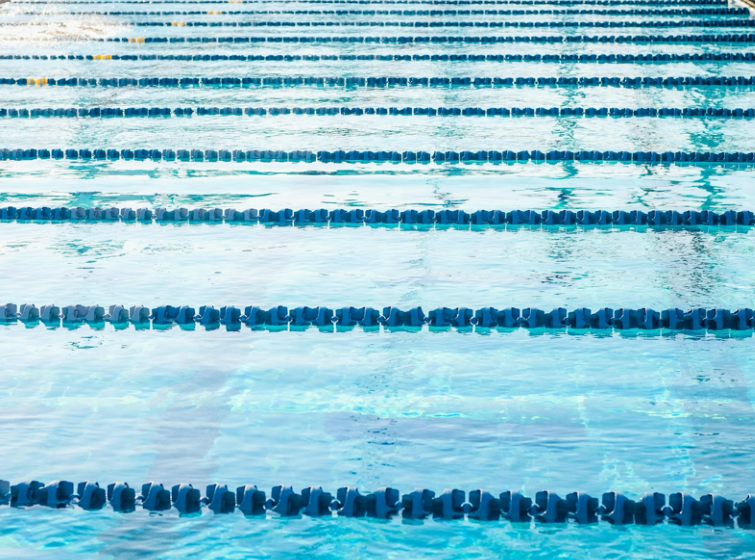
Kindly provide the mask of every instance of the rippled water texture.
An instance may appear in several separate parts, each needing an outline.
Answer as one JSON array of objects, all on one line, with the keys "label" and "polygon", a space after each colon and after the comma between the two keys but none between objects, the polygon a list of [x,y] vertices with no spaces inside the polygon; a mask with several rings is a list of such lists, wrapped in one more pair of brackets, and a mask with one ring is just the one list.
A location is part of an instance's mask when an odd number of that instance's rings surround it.
[{"label": "rippled water texture", "polygon": [[[181,329],[33,328],[17,323],[0,326],[0,479],[144,482],[254,484],[268,492],[272,485],[376,488],[448,488],[591,493],[617,490],[635,499],[646,492],[718,493],[736,501],[755,491],[755,374],[752,336],[675,334],[582,334],[534,331],[346,332]],[[1,222],[0,227],[0,302],[56,304],[327,306],[472,307],[752,307],[754,228],[489,228],[293,227]],[[64,161],[0,161],[0,206],[273,208],[456,209],[755,210],[752,167],[537,164],[445,166],[130,162],[75,163]],[[0,507],[0,556],[10,558],[455,558],[748,559],[755,549],[755,531],[737,528],[534,524],[261,517],[202,515],[97,512]],[[277,117],[204,117],[150,119],[0,118],[0,144],[8,148],[140,148],[330,150],[504,150],[753,151],[753,120],[714,118],[493,118],[288,115]],[[0,27],[0,53],[13,55],[202,54],[570,54],[752,53],[752,43],[444,45],[140,44],[97,41],[113,37],[271,35],[663,35],[750,32],[737,29],[528,29],[316,27],[306,28],[134,27],[135,21],[507,21],[636,21],[731,18],[736,16],[529,15],[525,16],[210,15],[77,15],[71,12],[190,10],[333,10],[335,5],[299,3],[232,4],[18,3],[0,4],[0,23],[34,23]],[[627,88],[85,88],[0,85],[0,108],[181,107],[755,107],[753,87]],[[0,77],[367,76],[751,76],[753,63],[582,64],[378,61],[204,62],[1,59]]]}]

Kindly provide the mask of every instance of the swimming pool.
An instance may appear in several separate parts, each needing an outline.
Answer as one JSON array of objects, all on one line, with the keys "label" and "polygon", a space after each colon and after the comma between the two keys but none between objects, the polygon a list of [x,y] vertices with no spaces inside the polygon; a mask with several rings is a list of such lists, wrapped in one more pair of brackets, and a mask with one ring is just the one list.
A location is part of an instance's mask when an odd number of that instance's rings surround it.
[{"label": "swimming pool", "polygon": [[[741,4],[714,2],[393,3],[263,2],[78,2],[2,3],[0,151],[0,301],[19,305],[2,307],[0,411],[5,452],[0,477],[15,487],[14,506],[0,505],[0,551],[7,557],[311,557],[569,558],[750,557],[755,544],[746,497],[753,491],[752,314],[719,316],[752,307],[753,178],[753,85],[615,84],[610,78],[751,78],[755,54],[749,28],[704,23],[753,19]],[[642,524],[655,493],[687,495],[683,511],[657,511],[659,523]],[[726,502],[708,512],[700,497],[710,493],[742,504],[729,520]],[[464,83],[464,78],[534,78],[534,82]],[[140,78],[208,78],[190,87]],[[364,82],[303,82],[299,77],[365,78]],[[623,520],[608,491],[630,499]],[[557,325],[544,319],[554,308],[573,313]],[[472,491],[487,490],[492,501],[478,509]],[[325,491],[317,508],[304,491],[320,487]],[[412,492],[415,488],[435,491],[435,504]],[[375,310],[372,322],[359,319],[360,307]],[[211,78],[247,78],[247,82],[216,84]],[[663,22],[686,22],[695,27],[662,27]],[[609,80],[567,85],[572,78]],[[392,77],[391,86],[366,79]]]}]

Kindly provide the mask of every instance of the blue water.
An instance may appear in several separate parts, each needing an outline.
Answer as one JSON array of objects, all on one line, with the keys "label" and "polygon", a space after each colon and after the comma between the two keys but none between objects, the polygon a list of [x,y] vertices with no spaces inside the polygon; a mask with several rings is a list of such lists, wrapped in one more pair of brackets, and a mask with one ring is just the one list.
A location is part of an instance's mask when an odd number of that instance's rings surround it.
[{"label": "blue water", "polygon": [[[274,485],[338,487],[464,489],[601,493],[612,489],[636,498],[647,492],[718,493],[737,501],[754,491],[755,376],[752,335],[610,335],[527,332],[365,332],[181,330],[28,328],[20,323],[0,326],[0,479],[142,482],[254,484],[267,492]],[[0,302],[48,304],[365,306],[434,307],[753,307],[753,228],[683,229],[508,228],[479,230],[348,227],[268,228],[262,226],[0,223]],[[66,206],[272,208],[477,209],[755,210],[752,168],[557,164],[440,166],[142,162],[76,163],[64,161],[0,162],[0,206]],[[246,518],[239,514],[180,518],[177,512],[124,514],[0,506],[0,556],[11,558],[369,558],[752,558],[755,542],[753,530],[704,527],[625,527],[430,521]],[[0,144],[9,148],[114,148],[458,150],[497,149],[754,151],[753,122],[730,119],[497,119],[402,117],[290,117],[201,117],[189,119],[0,119]],[[50,24],[2,27],[2,54],[242,53],[247,54],[618,53],[753,52],[752,44],[628,45],[498,45],[494,46],[126,44],[93,42],[107,37],[305,34],[437,35],[692,34],[700,30],[644,30],[312,28],[135,28],[132,21],[285,19],[304,21],[425,20],[433,18],[312,15],[176,17],[69,15],[76,11],[202,9],[202,5],[101,3],[30,5],[0,4],[1,21]],[[2,107],[364,106],[535,107],[754,107],[753,88],[622,89],[602,88],[419,89],[271,88],[246,89],[86,88],[0,86]],[[232,62],[2,60],[0,77],[295,76],[750,76],[753,64],[591,64],[379,62]],[[504,16],[527,21],[657,19],[649,16]],[[309,9],[308,3],[263,5],[209,4],[206,9]]]}]

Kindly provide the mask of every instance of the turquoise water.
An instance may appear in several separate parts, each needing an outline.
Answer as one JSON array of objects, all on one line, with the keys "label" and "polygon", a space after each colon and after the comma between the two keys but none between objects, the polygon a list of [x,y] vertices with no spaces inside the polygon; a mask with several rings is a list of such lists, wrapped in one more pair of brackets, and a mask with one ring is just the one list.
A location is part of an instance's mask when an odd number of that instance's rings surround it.
[{"label": "turquoise water", "polygon": [[[3,480],[146,482],[241,485],[340,488],[452,488],[555,493],[622,491],[634,499],[650,492],[718,493],[738,502],[754,490],[753,336],[537,332],[350,332],[152,329],[29,328],[17,323],[0,326],[0,407]],[[177,225],[0,222],[0,302],[55,304],[327,306],[472,307],[752,307],[754,228],[678,229],[517,228],[441,229]],[[29,161],[1,161],[0,206],[293,208],[462,209],[755,210],[751,167],[543,164],[443,166]],[[129,514],[0,506],[0,556],[12,558],[168,558],[390,557],[415,558],[750,558],[755,547],[755,531],[739,528],[529,524],[346,519],[244,518],[241,514],[180,517],[177,511]],[[516,119],[396,117],[200,117],[188,119],[0,119],[0,144],[9,148],[112,148],[458,150],[498,149],[748,151],[755,149],[751,121],[728,119]],[[425,54],[754,52],[753,44],[621,45],[308,45],[128,44],[95,42],[107,37],[347,34],[392,35],[614,35],[703,33],[699,30],[649,30],[306,28],[136,28],[129,22],[282,19],[293,21],[435,20],[416,16],[259,15],[175,17],[71,15],[75,11],[204,9],[201,4],[0,4],[3,22],[46,24],[2,27],[2,54]],[[754,107],[753,88],[620,89],[600,88],[419,89],[273,88],[238,89],[0,87],[2,107],[294,107],[298,106],[545,107]],[[1,60],[0,77],[297,76],[751,76],[752,63],[625,64],[453,63],[356,61],[233,62]],[[488,17],[492,20],[553,21],[655,20],[656,16],[557,15]],[[310,9],[308,3],[268,3],[257,9]],[[206,9],[254,9],[256,5],[207,4]]]},{"label": "turquoise water", "polygon": [[440,307],[536,307],[549,310],[556,306],[631,308],[748,307],[755,275],[750,256],[755,249],[755,231],[616,231],[565,229],[558,231],[524,228],[475,232],[454,230],[406,231],[384,228],[266,228],[262,226],[167,226],[116,224],[48,225],[4,224],[0,253],[4,267],[15,272],[3,282],[5,294],[22,294],[25,301],[63,306],[76,303],[121,304],[225,305],[246,306],[373,306],[422,306],[426,311]]}]

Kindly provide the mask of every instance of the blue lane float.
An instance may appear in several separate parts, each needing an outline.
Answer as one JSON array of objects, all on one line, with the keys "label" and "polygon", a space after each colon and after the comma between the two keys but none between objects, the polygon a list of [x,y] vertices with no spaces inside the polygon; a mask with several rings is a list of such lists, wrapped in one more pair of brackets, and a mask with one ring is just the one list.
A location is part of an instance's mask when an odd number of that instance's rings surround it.
[{"label": "blue lane float", "polygon": [[150,44],[182,43],[255,44],[265,43],[276,44],[397,44],[407,45],[446,44],[468,45],[519,44],[640,44],[644,45],[667,44],[728,43],[755,43],[755,34],[717,34],[681,35],[617,35],[603,36],[573,35],[537,36],[522,35],[490,36],[363,36],[359,35],[347,36],[295,36],[279,35],[257,36],[228,36],[224,37],[208,36],[170,37],[112,37],[93,39],[77,39],[92,42],[133,43]]},{"label": "blue lane float", "polygon": [[679,491],[668,495],[652,491],[635,500],[615,490],[604,493],[598,498],[582,492],[571,492],[563,497],[549,490],[537,492],[533,498],[512,490],[494,494],[481,488],[467,492],[456,488],[437,493],[427,488],[417,488],[405,495],[395,488],[385,487],[369,492],[353,487],[341,487],[333,494],[320,487],[306,487],[298,492],[291,486],[280,485],[272,487],[269,496],[255,485],[242,485],[230,490],[226,484],[214,483],[205,487],[204,495],[189,482],[168,486],[151,481],[133,488],[126,482],[114,482],[104,486],[92,481],[75,483],[63,480],[46,483],[31,480],[14,484],[0,479],[0,504],[21,509],[36,507],[59,509],[78,508],[87,511],[100,511],[107,508],[118,513],[148,512],[173,513],[179,516],[197,516],[205,512],[216,514],[242,514],[247,517],[327,517],[420,520],[469,520],[530,525],[599,524],[652,526],[666,524],[688,527],[703,525],[721,528],[755,529],[755,497],[748,495],[738,502],[717,494],[706,494],[698,498]]},{"label": "blue lane float", "polygon": [[486,307],[478,309],[440,307],[425,313],[421,307],[402,309],[390,306],[379,309],[368,307],[327,308],[322,306],[289,308],[282,305],[269,308],[251,305],[245,307],[204,305],[199,307],[163,305],[157,307],[112,305],[108,307],[80,304],[64,306],[0,303],[0,324],[11,325],[20,322],[27,328],[43,325],[49,328],[63,327],[74,329],[87,325],[95,329],[102,329],[109,323],[118,330],[129,328],[161,330],[175,325],[191,331],[198,324],[210,331],[224,326],[228,331],[239,331],[243,325],[253,330],[297,331],[313,328],[330,333],[348,331],[358,326],[365,331],[419,331],[427,328],[431,331],[453,330],[486,334],[494,330],[508,331],[522,329],[539,332],[565,331],[571,334],[588,333],[623,333],[672,334],[679,333],[751,336],[755,325],[753,309],[694,308],[686,310],[673,308],[657,311],[650,308],[601,308],[594,311],[589,308],[570,309],[558,307],[548,311],[535,308],[506,308]]},{"label": "blue lane float", "polygon": [[22,149],[0,148],[0,161],[66,160],[73,162],[142,161],[162,162],[224,162],[283,163],[373,164],[452,165],[577,162],[582,163],[615,163],[649,165],[684,165],[751,166],[755,161],[755,152],[669,152],[587,151],[553,150],[546,152],[521,150],[516,152],[508,150],[450,151],[427,152],[423,151],[378,151],[344,150],[315,152],[306,150],[265,150],[135,149]]},{"label": "blue lane float", "polygon": [[[451,17],[477,15],[517,16],[540,15],[592,15],[615,16],[650,16],[654,17],[675,16],[685,17],[700,16],[750,16],[749,8],[720,8],[622,9],[615,10],[595,9],[554,9],[484,10],[327,10],[214,10],[211,15],[317,15],[404,16]],[[164,16],[187,15],[208,15],[206,10],[171,10],[169,11],[95,11],[59,12],[54,15],[79,16],[103,15],[108,16]],[[35,11],[21,11],[18,15],[41,15]],[[44,15],[51,15],[49,11]]]},{"label": "blue lane float", "polygon": [[413,116],[436,117],[494,117],[513,118],[526,117],[629,118],[707,118],[750,119],[755,118],[755,108],[744,109],[706,108],[633,108],[533,107],[492,108],[470,107],[263,107],[200,107],[175,108],[155,107],[128,108],[112,107],[69,108],[0,108],[0,118],[18,118],[22,119],[49,118],[161,118],[203,116],[240,117],[287,116]]},{"label": "blue lane float", "polygon": [[[615,6],[633,5],[658,6],[716,5],[721,6],[728,5],[728,0],[546,0],[542,1],[530,0],[305,0],[278,0],[278,3],[329,4],[388,5],[524,5],[550,5],[571,6],[582,5]],[[120,4],[227,4],[229,0],[120,0]],[[101,0],[60,0],[55,4],[102,4]],[[13,4],[42,4],[49,5],[48,0],[15,0]],[[234,0],[240,4],[267,4],[270,0]]]},{"label": "blue lane float", "polygon": [[613,64],[643,64],[718,62],[755,63],[755,53],[747,52],[724,52],[720,53],[599,54],[456,54],[452,53],[428,54],[343,54],[336,55],[256,54],[123,54],[91,55],[36,55],[0,54],[0,60],[46,60],[153,61],[157,60],[207,62],[230,61],[263,62],[295,62],[350,61],[415,62],[448,62],[547,63],[565,64],[584,63]]},{"label": "blue lane float", "polygon": [[272,227],[343,226],[407,226],[421,229],[431,227],[465,229],[484,227],[495,227],[499,228],[525,226],[553,227],[626,228],[747,228],[755,226],[755,212],[729,210],[720,213],[708,210],[697,211],[649,210],[614,211],[598,210],[515,210],[511,211],[493,210],[481,210],[469,212],[462,210],[435,210],[391,209],[383,211],[368,209],[278,209],[248,209],[244,210],[213,208],[209,209],[201,208],[190,209],[94,207],[0,207],[0,222],[50,222],[170,224],[209,224],[260,225]]},{"label": "blue lane float", "polygon": [[[302,21],[256,21],[252,22],[226,21],[189,21],[185,22],[141,21],[128,22],[128,26],[139,27],[270,27],[278,28],[283,27],[390,27],[419,29],[420,28],[514,28],[518,29],[551,28],[571,29],[576,28],[599,28],[603,29],[636,28],[666,29],[673,28],[748,28],[755,27],[755,19],[733,19],[727,20],[635,21],[583,21],[575,22],[553,21],[504,21],[500,22],[490,21],[416,21],[412,22],[382,21],[316,21],[312,22]],[[0,27],[50,26],[52,22],[0,22]],[[102,22],[98,25],[107,25],[122,26],[123,22]]]},{"label": "blue lane float", "polygon": [[63,87],[146,88],[164,87],[171,88],[234,88],[271,87],[275,88],[306,87],[385,88],[408,87],[451,88],[466,87],[482,88],[567,87],[608,87],[634,89],[649,88],[728,87],[751,87],[755,85],[755,76],[700,76],[666,77],[468,77],[336,77],[276,76],[266,77],[247,76],[243,77],[199,77],[85,78],[81,77],[59,78],[0,78],[0,85]]}]

